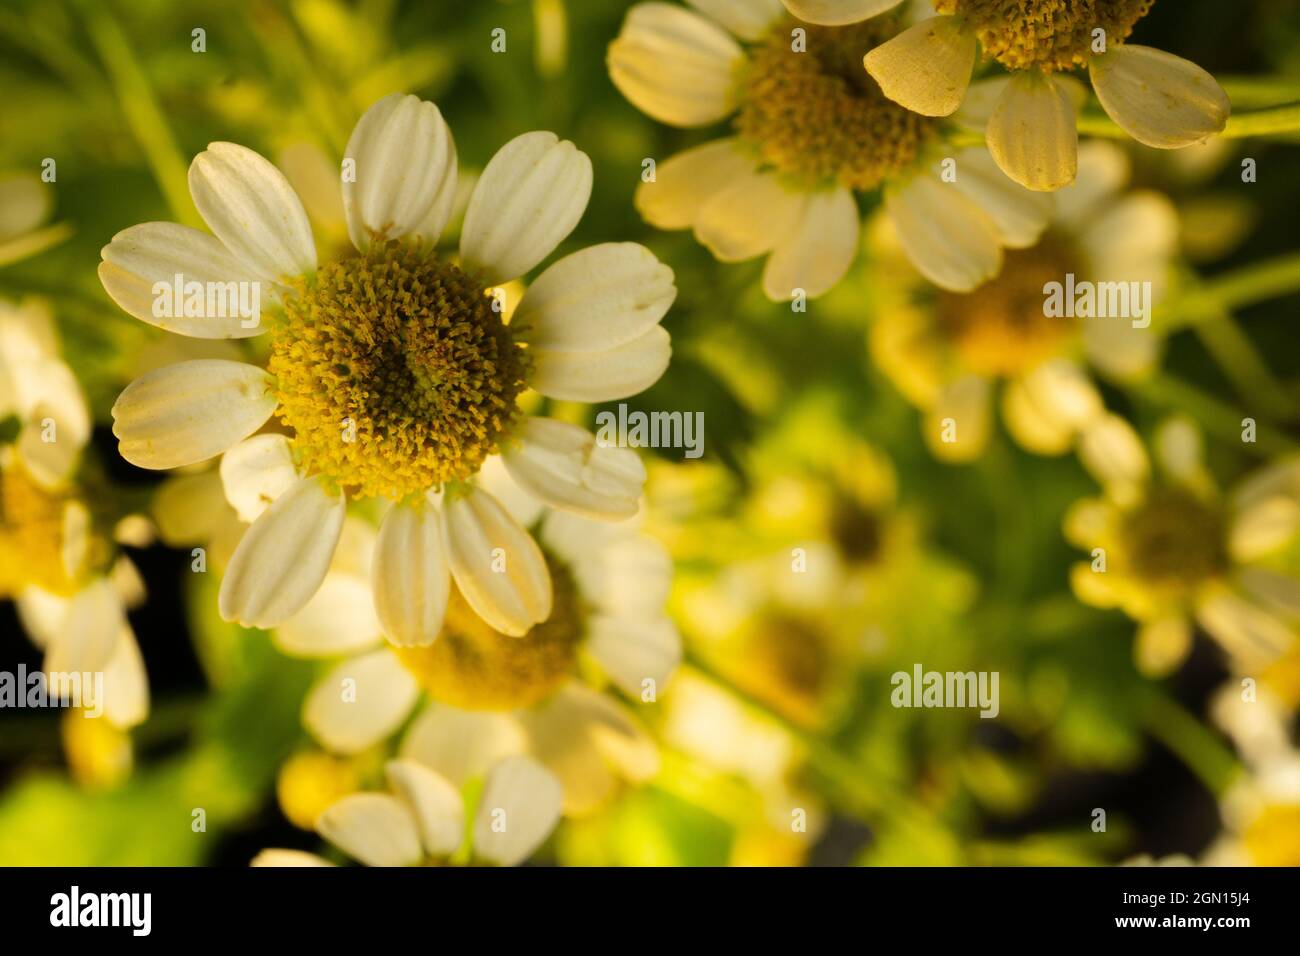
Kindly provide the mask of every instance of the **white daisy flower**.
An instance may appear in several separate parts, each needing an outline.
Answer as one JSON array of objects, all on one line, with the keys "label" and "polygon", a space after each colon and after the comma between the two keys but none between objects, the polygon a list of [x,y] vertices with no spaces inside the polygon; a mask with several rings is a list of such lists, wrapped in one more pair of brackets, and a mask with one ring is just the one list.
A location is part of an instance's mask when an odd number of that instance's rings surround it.
[{"label": "white daisy flower", "polygon": [[[585,154],[548,132],[525,133],[505,145],[485,168],[468,203],[457,264],[431,252],[452,211],[458,163],[450,132],[435,104],[396,94],[379,101],[357,122],[346,151],[341,197],[356,255],[319,261],[306,211],[283,174],[260,155],[232,143],[214,143],[191,163],[190,193],[212,234],[169,223],[148,223],[125,230],[103,249],[99,275],[110,296],[136,318],[180,334],[206,338],[243,338],[269,330],[269,367],[219,360],[187,361],[143,375],[124,391],[112,411],[123,457],[141,467],[170,470],[228,453],[237,460],[225,485],[233,501],[269,501],[267,474],[293,476],[245,533],[229,562],[219,598],[222,616],[249,626],[275,627],[303,608],[321,587],[342,533],[349,502],[374,498],[391,503],[379,532],[374,581],[376,611],[390,640],[406,647],[431,644],[440,628],[452,577],[472,609],[505,634],[521,635],[552,612],[551,582],[540,548],[476,478],[485,463],[499,456],[521,485],[553,507],[614,520],[635,513],[645,470],[631,450],[597,446],[594,437],[576,426],[521,414],[517,400],[526,387],[561,401],[607,401],[635,394],[659,379],[670,357],[669,337],[659,323],[675,297],[672,272],[638,244],[603,244],[566,256],[539,274],[508,324],[489,290],[533,270],[573,230],[588,203],[593,172]],[[211,289],[246,281],[266,290],[275,314],[263,324],[226,311],[155,315],[155,292],[179,276]],[[289,436],[254,435],[275,414]]]},{"label": "white daisy flower", "polygon": [[[476,862],[510,867],[523,862],[545,841],[559,820],[561,807],[560,783],[552,773],[529,757],[513,756],[497,761],[486,774],[468,847],[463,845],[466,832],[462,792],[447,779],[423,765],[410,760],[392,760],[385,767],[391,793],[363,792],[349,794],[328,807],[315,822],[318,833],[353,859],[367,866],[412,866],[445,861],[461,853]],[[251,865],[262,867],[332,866],[323,857],[300,851],[269,848],[258,855]]]},{"label": "white daisy flower", "polygon": [[[688,149],[658,164],[653,179],[640,185],[635,204],[646,220],[661,229],[689,229],[722,262],[737,262],[766,256],[763,290],[774,302],[823,295],[846,275],[858,251],[862,225],[856,195],[883,189],[884,205],[912,262],[929,280],[944,288],[967,292],[1000,272],[1004,249],[1033,244],[1049,212],[1041,197],[1006,179],[983,148],[962,152],[955,181],[944,178],[952,150],[943,148],[936,122],[891,102],[861,66],[862,53],[896,33],[899,23],[892,15],[846,26],[807,26],[789,18],[777,0],[692,0],[700,13],[668,2],[634,4],[607,56],[613,84],[640,110],[662,123],[685,128],[706,127],[732,117],[735,135]],[[832,3],[788,3],[800,15],[813,17]],[[856,3],[854,13],[893,4]],[[835,15],[823,22],[845,23]]]},{"label": "white daisy flower", "polygon": [[[1128,382],[1149,374],[1159,363],[1164,338],[1157,329],[1121,317],[1079,319],[1046,315],[1045,285],[1055,282],[1064,287],[1072,275],[1080,285],[1118,282],[1149,283],[1148,309],[1160,303],[1168,286],[1179,241],[1177,212],[1165,195],[1148,190],[1124,190],[1130,174],[1128,156],[1112,143],[1092,142],[1081,147],[1078,181],[1053,195],[1051,221],[1037,244],[1009,253],[1005,271],[970,294],[935,293],[901,269],[882,269],[878,287],[887,300],[869,334],[873,358],[904,396],[925,413],[923,432],[935,456],[948,462],[969,462],[981,456],[993,431],[993,410],[998,405],[1011,436],[1027,451],[1058,456],[1074,449],[1083,430],[1106,411],[1094,377]],[[945,418],[959,423],[954,441],[943,441]]]},{"label": "white daisy flower", "polygon": [[589,686],[578,676],[594,665],[610,683],[635,700],[657,700],[681,659],[680,637],[664,610],[671,581],[671,561],[662,546],[627,523],[602,523],[555,510],[545,513],[494,467],[486,479],[522,527],[539,526],[540,550],[554,586],[553,612],[520,639],[508,636],[475,612],[458,585],[450,589],[441,634],[432,645],[396,647],[382,640],[382,624],[363,594],[384,552],[366,523],[350,518],[331,570],[315,598],[272,633],[277,647],[290,656],[340,659],[310,690],[302,708],[304,726],[330,753],[360,754],[392,737],[420,710],[401,741],[401,755],[425,763],[458,785],[484,772],[501,756],[528,753],[550,768],[563,781],[565,814],[579,815],[597,808],[613,791],[619,777],[639,782],[658,772],[658,751],[637,719],[613,697]]},{"label": "white daisy flower", "polygon": [[1191,649],[1194,623],[1215,639],[1227,654],[1230,666],[1243,673],[1256,673],[1300,646],[1300,580],[1290,550],[1300,530],[1300,461],[1284,459],[1249,476],[1228,495],[1221,495],[1206,469],[1200,431],[1188,419],[1176,418],[1163,423],[1156,436],[1154,463],[1133,428],[1117,416],[1104,414],[1087,428],[1080,446],[1080,459],[1104,487],[1105,496],[1078,501],[1064,518],[1065,538],[1090,555],[1071,569],[1071,583],[1078,600],[1095,607],[1120,609],[1139,624],[1133,653],[1141,672],[1160,677],[1179,667]]},{"label": "white daisy flower", "polygon": [[143,585],[130,559],[118,554],[92,502],[73,480],[91,431],[90,415],[77,377],[62,359],[56,326],[48,310],[34,301],[15,306],[0,301],[0,420],[11,423],[0,441],[0,597],[13,599],[22,625],[34,644],[45,652],[43,668],[47,673],[103,673],[103,700],[84,702],[83,710],[102,708],[102,718],[119,730],[143,723],[149,708],[148,682],[139,648],[126,616],[127,609],[143,599]]},{"label": "white daisy flower", "polygon": [[[985,129],[988,147],[999,167],[1014,180],[1032,190],[1052,191],[1075,180],[1078,146],[1077,117],[1087,91],[1067,73],[1085,66],[1101,106],[1116,124],[1137,141],[1154,148],[1175,149],[1200,143],[1224,130],[1232,108],[1227,96],[1211,74],[1189,61],[1156,49],[1126,42],[1137,22],[1149,12],[1155,0],[1042,0],[1009,3],[1004,0],[933,0],[934,15],[866,53],[865,67],[890,99],[923,115],[942,118],[961,111]],[[980,48],[1010,74],[970,84]],[[847,0],[824,0],[827,6],[849,8],[860,5]]]}]

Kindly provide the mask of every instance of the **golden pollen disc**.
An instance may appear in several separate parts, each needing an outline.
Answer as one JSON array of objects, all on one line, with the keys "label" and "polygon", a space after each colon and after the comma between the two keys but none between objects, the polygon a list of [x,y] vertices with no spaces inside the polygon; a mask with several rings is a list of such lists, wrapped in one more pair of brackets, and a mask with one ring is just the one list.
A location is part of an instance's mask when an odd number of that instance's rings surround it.
[{"label": "golden pollen disc", "polygon": [[[741,103],[735,122],[740,137],[756,149],[763,162],[810,187],[834,183],[856,190],[872,190],[886,177],[910,165],[935,129],[934,122],[890,101],[863,67],[863,54],[896,33],[896,21],[887,15],[845,27],[817,27],[791,20],[773,30],[752,52],[742,83]],[[797,52],[791,31],[797,26],[806,32],[806,51]]]},{"label": "golden pollen disc", "polygon": [[986,54],[1011,70],[1038,69],[1044,72],[1067,71],[1084,65],[1094,52],[1096,29],[1104,30],[1106,49],[1125,40],[1131,33],[1134,25],[1148,13],[1156,0],[934,0],[937,13],[962,15],[974,31]]},{"label": "golden pollen disc", "polygon": [[442,633],[431,646],[394,649],[403,664],[434,699],[465,710],[509,710],[525,708],[541,702],[561,686],[574,671],[578,646],[583,635],[585,614],[568,568],[546,555],[553,586],[553,609],[550,617],[521,637],[506,636],[489,627],[470,607],[453,584]]},{"label": "golden pollen disc", "polygon": [[20,466],[0,471],[0,596],[12,596],[29,584],[56,594],[72,594],[77,583],[65,568],[63,557],[65,507],[70,499],[65,495],[51,492],[37,485]]},{"label": "golden pollen disc", "polygon": [[1086,274],[1086,267],[1076,249],[1062,238],[1049,235],[1032,248],[1006,251],[1004,265],[998,276],[970,294],[938,292],[935,311],[941,333],[954,344],[969,371],[988,376],[1008,377],[1032,368],[1056,354],[1064,339],[1077,331],[1075,320],[1046,316],[1044,286],[1050,282],[1064,282],[1067,274]]},{"label": "golden pollen disc", "polygon": [[1224,522],[1219,512],[1184,489],[1174,488],[1154,488],[1142,504],[1126,516],[1124,534],[1128,560],[1137,576],[1157,586],[1192,587],[1217,574],[1227,565]]},{"label": "golden pollen disc", "polygon": [[517,411],[516,399],[525,385],[526,359],[482,284],[456,266],[404,243],[391,243],[367,253],[327,264],[286,298],[284,322],[273,333],[269,370],[275,378],[279,419],[293,430],[293,448],[307,474],[320,474],[359,497],[382,496],[396,500],[472,476],[510,428]]}]

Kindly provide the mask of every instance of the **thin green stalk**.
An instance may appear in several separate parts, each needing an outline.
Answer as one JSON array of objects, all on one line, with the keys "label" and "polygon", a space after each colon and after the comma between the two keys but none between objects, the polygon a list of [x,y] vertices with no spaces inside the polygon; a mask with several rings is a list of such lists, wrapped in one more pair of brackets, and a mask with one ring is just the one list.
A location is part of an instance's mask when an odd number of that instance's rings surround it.
[{"label": "thin green stalk", "polygon": [[187,178],[187,163],[163,114],[145,73],[120,26],[103,4],[82,0],[79,4],[89,34],[107,70],[120,107],[137,142],[143,151],[176,221],[196,227],[203,225],[190,199]]},{"label": "thin green stalk", "polygon": [[1192,328],[1210,355],[1219,366],[1241,398],[1265,417],[1289,421],[1296,417],[1296,403],[1284,390],[1252,342],[1230,313],[1224,311],[1217,320],[1197,324]]},{"label": "thin green stalk", "polygon": [[[1286,136],[1300,133],[1300,102],[1292,102],[1257,109],[1235,112],[1229,119],[1220,137],[1228,139],[1241,139],[1255,137]],[[1127,134],[1105,113],[1087,110],[1078,117],[1079,134],[1107,138],[1127,138]]]},{"label": "thin green stalk", "polygon": [[1242,771],[1235,756],[1222,740],[1194,716],[1155,687],[1151,687],[1141,694],[1140,701],[1142,720],[1147,731],[1182,761],[1214,796],[1222,797]]},{"label": "thin green stalk", "polygon": [[1154,403],[1190,414],[1208,431],[1226,442],[1240,442],[1244,451],[1262,458],[1300,452],[1300,443],[1258,421],[1254,443],[1242,441],[1243,419],[1256,417],[1243,414],[1240,410],[1216,397],[1207,394],[1194,386],[1166,374],[1160,374],[1136,387],[1138,394]]}]

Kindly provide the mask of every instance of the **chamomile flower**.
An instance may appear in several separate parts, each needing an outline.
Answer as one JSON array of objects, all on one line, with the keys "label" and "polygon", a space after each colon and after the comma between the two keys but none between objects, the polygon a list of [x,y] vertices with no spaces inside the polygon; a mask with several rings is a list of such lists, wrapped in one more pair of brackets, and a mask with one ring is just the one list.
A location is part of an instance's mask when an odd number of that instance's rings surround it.
[{"label": "chamomile flower", "polygon": [[458,785],[482,773],[501,756],[526,752],[550,768],[562,780],[566,815],[591,812],[611,794],[620,776],[636,782],[656,773],[658,752],[639,722],[624,705],[581,679],[593,669],[630,698],[652,702],[664,690],[680,659],[680,640],[664,610],[672,568],[663,547],[627,524],[599,522],[552,510],[544,514],[499,471],[489,469],[488,480],[524,526],[535,527],[555,592],[552,614],[521,637],[508,636],[479,616],[456,587],[451,590],[441,633],[431,645],[396,647],[383,641],[379,623],[357,599],[370,575],[364,524],[353,527],[351,547],[342,548],[318,595],[272,634],[279,649],[293,656],[340,659],[309,692],[303,710],[304,726],[330,753],[358,755],[395,736],[418,710],[401,738],[400,754],[430,766]]},{"label": "chamomile flower", "polygon": [[[525,861],[546,840],[560,818],[561,788],[557,777],[529,757],[513,756],[497,761],[486,774],[468,846],[463,846],[466,835],[463,795],[448,779],[411,760],[394,760],[385,765],[390,792],[360,792],[348,794],[322,811],[314,825],[321,836],[352,858],[367,866],[411,866],[445,862],[454,857],[492,865],[513,866]],[[261,852],[252,862],[253,867],[332,866],[322,857],[301,851],[273,849]]]},{"label": "chamomile flower", "polygon": [[[1044,455],[1061,455],[1073,449],[1083,431],[1105,411],[1092,375],[1128,382],[1148,374],[1158,364],[1163,339],[1156,327],[1123,316],[1078,318],[1048,315],[1046,290],[1053,282],[1062,288],[1122,282],[1150,290],[1147,317],[1168,286],[1178,241],[1178,217],[1170,200],[1155,191],[1123,191],[1130,169],[1125,153],[1111,143],[1095,142],[1082,146],[1078,181],[1054,195],[1052,220],[1038,243],[1009,252],[1003,273],[969,294],[936,292],[909,278],[905,269],[882,268],[879,287],[888,302],[870,328],[871,356],[905,397],[924,413],[923,431],[932,452],[943,461],[966,462],[980,457],[992,432],[993,408],[998,405],[1010,434],[1025,450]],[[954,435],[946,435],[942,423],[949,419],[957,425]]]},{"label": "chamomile flower", "polygon": [[[468,203],[457,262],[431,251],[452,212],[458,161],[449,130],[435,104],[395,94],[372,105],[353,130],[343,166],[342,201],[355,254],[319,259],[307,215],[283,173],[255,152],[232,143],[214,143],[190,165],[190,192],[212,234],[169,223],[148,223],[121,231],[103,251],[100,279],[117,304],[142,321],[199,338],[244,338],[269,330],[268,367],[220,359],[184,362],[149,373],[129,385],[112,410],[122,455],[140,468],[173,469],[232,453],[260,480],[285,465],[293,479],[245,532],[226,569],[219,601],[225,619],[272,628],[305,606],[327,575],[351,502],[390,504],[378,535],[373,582],[376,611],[390,640],[405,646],[429,645],[439,634],[454,578],[465,602],[501,633],[519,636],[552,614],[550,573],[538,544],[475,479],[486,462],[499,456],[523,488],[554,507],[615,520],[635,514],[645,470],[628,449],[598,447],[593,436],[577,426],[523,414],[518,401],[526,388],[559,400],[602,401],[633,395],[660,378],[670,356],[669,336],[658,324],[675,297],[672,272],[640,245],[614,243],[587,248],[555,262],[538,276],[508,325],[490,290],[533,270],[574,229],[588,202],[593,174],[587,156],[549,132],[530,132],[513,139],[487,164]],[[211,289],[266,289],[267,322],[204,306],[155,314],[157,284],[170,285],[177,275]],[[275,415],[279,430],[253,437]]]},{"label": "chamomile flower", "polygon": [[1228,496],[1221,495],[1205,469],[1199,431],[1186,419],[1172,419],[1161,426],[1155,444],[1157,470],[1132,427],[1116,416],[1104,416],[1084,435],[1080,457],[1103,484],[1105,496],[1078,501],[1065,517],[1065,536],[1091,556],[1073,567],[1070,580],[1077,598],[1090,605],[1121,610],[1139,624],[1135,648],[1136,663],[1145,674],[1160,675],[1176,669],[1190,651],[1195,623],[1223,646],[1233,667],[1247,674],[1267,666],[1295,649],[1300,621],[1300,582],[1290,550],[1300,529],[1300,464],[1292,460],[1274,464],[1247,478]]},{"label": "chamomile flower", "polygon": [[126,609],[143,598],[143,586],[132,563],[114,546],[112,520],[75,480],[90,430],[90,417],[79,383],[62,358],[57,330],[48,310],[35,301],[16,306],[0,301],[0,417],[4,430],[0,445],[0,597],[13,600],[27,635],[45,653],[43,668],[47,673],[103,674],[103,699],[82,704],[86,714],[102,705],[102,720],[74,712],[65,728],[70,763],[96,782],[121,777],[118,771],[106,774],[88,769],[108,750],[115,752],[114,767],[122,768],[122,731],[143,722],[148,712],[148,685],[140,651],[126,616]]},{"label": "chamomile flower", "polygon": [[[1205,141],[1225,128],[1232,106],[1212,75],[1193,63],[1157,49],[1125,42],[1138,22],[1151,10],[1155,0],[932,0],[936,14],[872,49],[864,58],[865,67],[889,99],[927,117],[950,117],[965,104],[968,112],[985,120],[987,145],[999,167],[1014,180],[1032,190],[1052,191],[1075,180],[1078,145],[1077,119],[1083,91],[1068,73],[1086,67],[1096,96],[1111,119],[1139,143],[1160,149],[1177,149]],[[1009,75],[970,84],[979,48],[1008,71]]]},{"label": "chamomile flower", "polygon": [[1241,687],[1230,683],[1216,696],[1213,706],[1214,719],[1232,739],[1245,764],[1245,772],[1222,797],[1220,809],[1225,831],[1207,851],[1204,862],[1209,865],[1232,866],[1300,866],[1300,752],[1292,742],[1293,716],[1278,698],[1261,686],[1256,694],[1246,695]]},{"label": "chamomile flower", "polygon": [[[861,68],[862,52],[892,36],[898,27],[893,14],[845,26],[807,26],[791,19],[771,0],[695,3],[702,13],[664,2],[637,3],[630,11],[606,58],[613,83],[638,108],[661,123],[688,128],[711,126],[732,116],[735,135],[686,150],[658,164],[653,177],[639,186],[635,204],[646,220],[660,229],[688,229],[722,262],[737,262],[765,256],[763,290],[774,302],[821,295],[844,277],[857,253],[862,229],[857,196],[883,190],[884,205],[910,258],[927,278],[944,288],[967,292],[998,273],[1005,248],[1032,244],[1047,219],[1041,198],[1005,178],[984,149],[967,152],[957,182],[942,182],[945,153],[936,122],[891,101]],[[796,4],[807,14],[815,4]]]}]

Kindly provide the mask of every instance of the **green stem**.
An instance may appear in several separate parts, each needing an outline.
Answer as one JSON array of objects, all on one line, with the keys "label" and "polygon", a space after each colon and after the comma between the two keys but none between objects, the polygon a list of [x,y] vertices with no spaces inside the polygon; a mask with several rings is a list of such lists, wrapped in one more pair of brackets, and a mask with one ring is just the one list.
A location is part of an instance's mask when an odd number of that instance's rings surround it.
[{"label": "green stem", "polygon": [[157,101],[148,79],[120,26],[102,3],[82,1],[79,5],[89,34],[107,70],[121,109],[154,174],[176,221],[196,227],[202,225],[189,195],[186,163]]},{"label": "green stem", "polygon": [[[1281,136],[1300,133],[1300,101],[1234,113],[1229,119],[1224,130],[1219,136],[1226,139],[1239,139],[1255,137]],[[1127,134],[1105,113],[1087,110],[1079,116],[1077,126],[1079,134],[1108,138],[1127,138]]]},{"label": "green stem", "polygon": [[1140,695],[1141,712],[1144,725],[1149,733],[1182,761],[1214,796],[1222,797],[1242,771],[1240,765],[1229,748],[1200,721],[1181,706],[1156,688],[1150,687]]},{"label": "green stem", "polygon": [[1243,420],[1248,417],[1239,410],[1189,384],[1167,374],[1160,374],[1136,387],[1139,394],[1156,404],[1188,413],[1207,430],[1226,442],[1239,442],[1245,451],[1263,458],[1300,452],[1300,443],[1273,429],[1257,424],[1256,442],[1242,442]]}]

